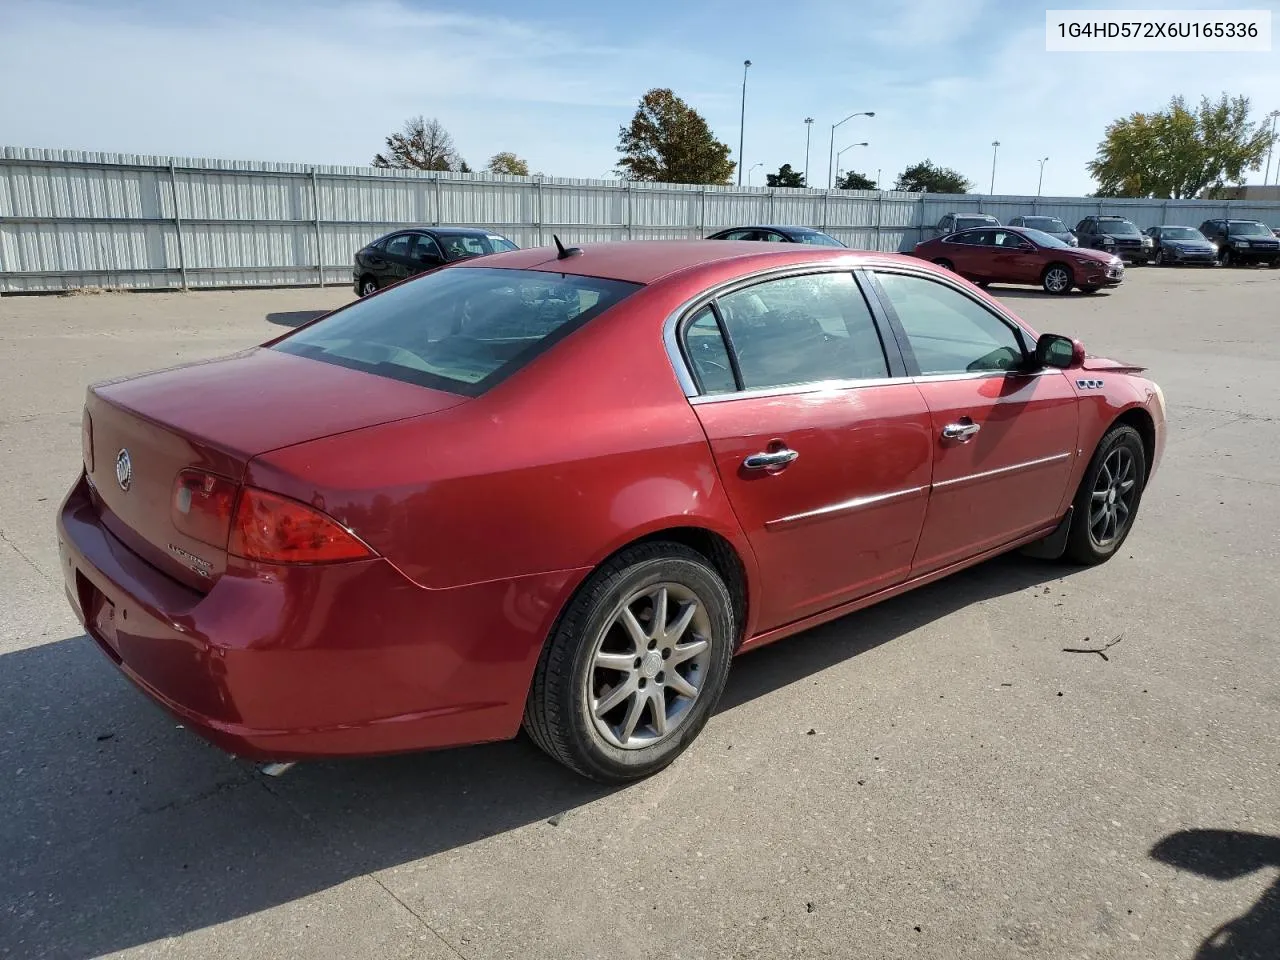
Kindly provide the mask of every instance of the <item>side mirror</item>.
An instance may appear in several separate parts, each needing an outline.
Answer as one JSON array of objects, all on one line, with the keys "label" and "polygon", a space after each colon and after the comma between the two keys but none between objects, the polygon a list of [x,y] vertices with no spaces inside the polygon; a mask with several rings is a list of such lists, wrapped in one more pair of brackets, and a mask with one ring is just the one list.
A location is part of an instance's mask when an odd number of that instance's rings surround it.
[{"label": "side mirror", "polygon": [[1085,347],[1080,341],[1061,335],[1048,333],[1041,335],[1037,341],[1035,349],[1035,361],[1038,368],[1070,369],[1082,366],[1086,356]]}]

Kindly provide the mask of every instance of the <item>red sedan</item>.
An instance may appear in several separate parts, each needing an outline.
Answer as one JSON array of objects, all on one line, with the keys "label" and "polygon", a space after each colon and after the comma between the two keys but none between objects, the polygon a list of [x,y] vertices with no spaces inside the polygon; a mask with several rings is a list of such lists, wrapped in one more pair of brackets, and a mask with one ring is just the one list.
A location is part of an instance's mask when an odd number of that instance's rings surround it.
[{"label": "red sedan", "polygon": [[1041,286],[1049,294],[1064,295],[1077,286],[1082,292],[1091,294],[1101,288],[1118,286],[1124,279],[1124,264],[1117,256],[1101,251],[1071,246],[1055,237],[1036,229],[1013,227],[985,227],[966,230],[917,244],[913,255],[955,272],[983,287],[993,282]]},{"label": "red sedan", "polygon": [[734,656],[1021,546],[1086,564],[1106,561],[1126,539],[1165,441],[1164,396],[1135,366],[1086,357],[1078,341],[1033,331],[1003,306],[947,272],[910,258],[819,247],[722,241],[604,243],[561,253],[535,248],[456,264],[383,290],[263,345],[225,358],[96,385],[86,393],[82,469],[56,520],[67,595],[89,634],[122,672],[191,728],[236,755],[271,761],[414,750],[512,738],[522,725],[547,753],[587,776],[618,783],[659,770],[690,744],[715,708]]}]

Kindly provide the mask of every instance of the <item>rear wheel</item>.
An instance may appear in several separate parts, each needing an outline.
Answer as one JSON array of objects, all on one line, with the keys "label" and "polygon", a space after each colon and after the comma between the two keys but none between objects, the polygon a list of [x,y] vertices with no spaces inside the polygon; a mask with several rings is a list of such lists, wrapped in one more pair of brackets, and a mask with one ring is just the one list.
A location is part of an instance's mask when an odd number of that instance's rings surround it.
[{"label": "rear wheel", "polygon": [[1130,531],[1141,501],[1146,475],[1146,459],[1141,437],[1134,428],[1125,424],[1118,424],[1110,429],[1101,440],[1079,486],[1073,505],[1073,518],[1065,555],[1077,563],[1095,565],[1106,561],[1118,550]]},{"label": "rear wheel", "polygon": [[359,286],[359,296],[364,297],[368,296],[378,291],[378,286],[376,280],[371,276],[367,275],[361,278]]},{"label": "rear wheel", "polygon": [[726,680],[736,635],[732,602],[723,580],[704,556],[680,544],[657,541],[628,548],[597,570],[573,598],[539,660],[526,706],[524,726],[534,742],[548,754],[580,774],[602,782],[619,784],[649,776],[672,762],[697,736],[717,704]]},{"label": "rear wheel", "polygon": [[954,271],[954,264],[946,258],[940,258],[933,260],[933,263],[949,271]]},{"label": "rear wheel", "polygon": [[1053,263],[1048,266],[1042,275],[1042,287],[1048,293],[1056,295],[1064,295],[1068,293],[1073,285],[1074,279],[1070,267],[1061,263]]}]

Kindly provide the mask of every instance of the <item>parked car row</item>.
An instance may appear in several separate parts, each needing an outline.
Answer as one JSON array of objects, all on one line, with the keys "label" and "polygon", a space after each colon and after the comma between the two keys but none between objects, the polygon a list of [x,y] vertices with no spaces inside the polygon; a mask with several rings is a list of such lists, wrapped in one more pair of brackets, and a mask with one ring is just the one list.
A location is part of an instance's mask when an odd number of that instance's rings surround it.
[{"label": "parked car row", "polygon": [[1271,227],[1261,221],[1225,218],[1206,220],[1198,228],[1181,225],[1153,226],[1144,231],[1126,217],[1093,215],[1084,218],[1072,229],[1058,218],[1047,216],[1017,216],[1004,225],[995,217],[987,214],[967,215],[949,213],[940,219],[933,231],[933,239],[941,239],[968,229],[1001,226],[1031,228],[1050,235],[1070,246],[1104,251],[1132,264],[1220,264],[1224,266],[1260,264],[1280,267],[1280,227]]}]

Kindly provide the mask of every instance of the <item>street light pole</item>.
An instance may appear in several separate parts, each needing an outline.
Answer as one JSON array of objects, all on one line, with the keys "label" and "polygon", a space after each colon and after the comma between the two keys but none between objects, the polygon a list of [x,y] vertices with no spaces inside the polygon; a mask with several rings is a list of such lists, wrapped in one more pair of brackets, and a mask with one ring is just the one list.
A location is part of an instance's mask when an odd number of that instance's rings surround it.
[{"label": "street light pole", "polygon": [[804,176],[806,188],[810,186],[808,177],[810,150],[810,142],[811,130],[814,118],[810,117],[806,117],[804,121],[806,128],[806,148],[805,153]]},{"label": "street light pole", "polygon": [[1041,197],[1041,191],[1043,178],[1044,164],[1049,160],[1048,156],[1039,161],[1040,170],[1036,196]]},{"label": "street light pole", "polygon": [[865,116],[870,118],[875,116],[875,111],[868,111],[855,113],[832,125],[829,150],[828,189],[832,189],[834,177],[835,158],[834,137],[836,129],[847,121],[859,116]]},{"label": "street light pole", "polygon": [[994,196],[994,185],[996,166],[996,159],[1000,143],[998,140],[992,142],[993,152],[993,157],[991,183],[989,194]]},{"label": "street light pole", "polygon": [[845,152],[850,149],[856,147],[864,147],[869,146],[869,142],[861,142],[848,145],[836,153],[836,182],[838,183],[840,168],[840,159]]},{"label": "street light pole", "polygon": [[757,162],[749,169],[748,176],[748,186],[750,187],[752,184],[752,177],[755,169],[763,167],[763,162]]},{"label": "street light pole", "polygon": [[747,77],[747,72],[752,63],[748,58],[743,64],[744,68],[743,74],[740,121],[740,130],[739,157],[737,169],[737,185],[741,186],[742,182],[741,172],[743,163],[744,129],[745,121],[745,104]]},{"label": "street light pole", "polygon": [[[1267,186],[1270,176],[1272,155],[1276,133],[1276,121],[1280,114],[1280,110],[1273,110],[1269,115],[1272,121],[1271,126],[1272,141],[1268,148],[1266,171],[1264,175],[1263,186]],[[1277,166],[1277,181],[1280,182],[1280,165]]]}]

